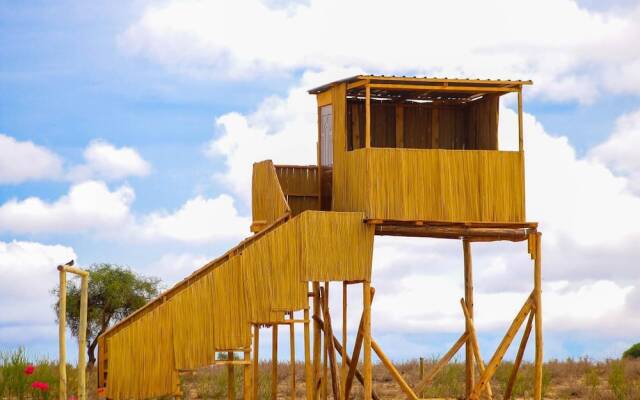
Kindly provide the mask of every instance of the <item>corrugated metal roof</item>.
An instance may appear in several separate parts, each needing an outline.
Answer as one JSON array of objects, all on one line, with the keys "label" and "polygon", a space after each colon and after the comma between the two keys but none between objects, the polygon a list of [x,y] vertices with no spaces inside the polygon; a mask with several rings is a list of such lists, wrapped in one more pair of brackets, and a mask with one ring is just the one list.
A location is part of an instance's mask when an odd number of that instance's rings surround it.
[{"label": "corrugated metal roof", "polygon": [[394,83],[409,82],[413,84],[442,83],[453,84],[470,84],[491,87],[505,87],[517,85],[528,85],[532,84],[532,80],[513,80],[491,79],[469,78],[458,78],[438,77],[416,76],[380,75],[356,75],[332,82],[307,91],[311,94],[316,94],[324,91],[337,84],[345,82],[350,83],[362,80],[368,80],[379,83],[381,82]]}]

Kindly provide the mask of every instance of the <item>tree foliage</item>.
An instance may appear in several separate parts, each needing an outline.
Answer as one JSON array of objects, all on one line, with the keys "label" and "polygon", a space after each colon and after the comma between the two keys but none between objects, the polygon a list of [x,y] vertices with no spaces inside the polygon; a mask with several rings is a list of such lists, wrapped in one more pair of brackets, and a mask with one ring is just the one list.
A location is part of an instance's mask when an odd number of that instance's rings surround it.
[{"label": "tree foliage", "polygon": [[636,343],[628,349],[623,353],[623,358],[632,358],[636,359],[640,358],[640,343]]},{"label": "tree foliage", "polygon": [[[140,276],[126,267],[107,263],[93,264],[89,269],[87,331],[87,346],[89,367],[95,364],[95,349],[97,345],[97,339],[108,327],[124,318],[158,295],[160,282],[159,278]],[[66,313],[67,323],[73,336],[78,337],[79,329],[80,289],[79,279],[68,279],[67,284],[67,306]],[[51,292],[59,299],[59,286],[55,287]],[[57,318],[59,310],[59,300],[53,305]]]}]

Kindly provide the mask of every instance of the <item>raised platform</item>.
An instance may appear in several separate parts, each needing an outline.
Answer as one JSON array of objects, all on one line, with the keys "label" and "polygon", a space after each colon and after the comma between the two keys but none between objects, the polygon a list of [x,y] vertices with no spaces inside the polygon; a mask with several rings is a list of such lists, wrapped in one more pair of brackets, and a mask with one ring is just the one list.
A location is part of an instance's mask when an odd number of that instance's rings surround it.
[{"label": "raised platform", "polygon": [[511,241],[515,242],[527,240],[530,234],[537,231],[538,222],[508,223],[466,222],[456,222],[416,220],[366,219],[365,223],[375,226],[376,235],[416,237],[427,237],[453,239],[465,239],[469,241]]}]

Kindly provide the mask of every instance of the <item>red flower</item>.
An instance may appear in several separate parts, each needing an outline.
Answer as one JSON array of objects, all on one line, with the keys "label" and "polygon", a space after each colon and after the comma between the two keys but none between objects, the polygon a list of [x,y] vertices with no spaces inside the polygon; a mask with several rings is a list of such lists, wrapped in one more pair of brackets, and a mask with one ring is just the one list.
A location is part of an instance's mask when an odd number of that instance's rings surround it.
[{"label": "red flower", "polygon": [[24,372],[24,374],[27,375],[31,375],[35,371],[35,367],[33,365],[29,364],[25,367]]},{"label": "red flower", "polygon": [[37,389],[43,391],[47,391],[49,390],[49,386],[48,383],[39,381],[34,381],[31,385],[32,388]]}]

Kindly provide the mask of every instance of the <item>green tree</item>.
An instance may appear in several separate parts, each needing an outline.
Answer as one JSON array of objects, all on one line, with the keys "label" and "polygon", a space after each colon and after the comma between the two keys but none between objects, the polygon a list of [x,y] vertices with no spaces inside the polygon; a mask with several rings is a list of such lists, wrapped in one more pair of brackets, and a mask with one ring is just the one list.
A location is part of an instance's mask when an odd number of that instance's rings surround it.
[{"label": "green tree", "polygon": [[628,349],[623,353],[623,358],[640,358],[640,343],[636,343]]},{"label": "green tree", "polygon": [[[89,270],[87,331],[87,342],[88,364],[91,369],[94,365],[96,360],[95,353],[98,337],[112,325],[130,314],[158,295],[160,282],[158,278],[140,276],[126,267],[105,263],[91,265]],[[75,279],[67,281],[67,307],[66,314],[67,322],[73,336],[78,337],[80,300],[80,284]],[[58,299],[54,305],[54,309],[57,317],[59,308],[59,287],[55,287],[52,292]]]}]

